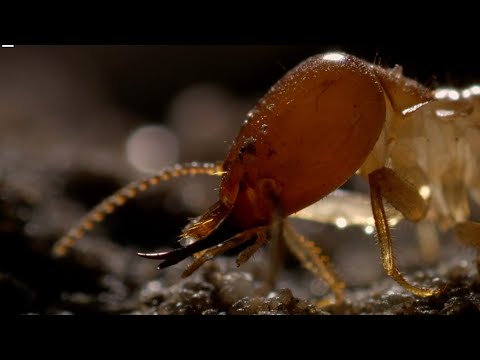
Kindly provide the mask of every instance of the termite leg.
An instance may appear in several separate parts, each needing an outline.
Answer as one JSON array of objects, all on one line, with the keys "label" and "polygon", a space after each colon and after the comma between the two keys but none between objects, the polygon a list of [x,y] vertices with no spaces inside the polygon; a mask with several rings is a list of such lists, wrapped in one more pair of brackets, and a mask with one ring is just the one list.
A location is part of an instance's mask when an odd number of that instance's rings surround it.
[{"label": "termite leg", "polygon": [[52,252],[56,256],[63,256],[73,246],[75,242],[83,238],[86,232],[94,228],[95,225],[104,221],[105,217],[111,214],[128,201],[137,197],[139,193],[147,190],[163,182],[174,178],[183,176],[204,174],[211,175],[221,175],[223,170],[221,163],[190,163],[182,165],[177,165],[171,168],[167,168],[152,176],[143,180],[131,183],[104,200],[92,210],[83,217],[78,224],[69,230],[67,234],[60,239],[55,245]]},{"label": "termite leg", "polygon": [[264,226],[249,229],[232,237],[217,245],[209,249],[203,251],[201,256],[197,257],[190,263],[182,274],[182,277],[187,277],[190,275],[206,262],[219,255],[242,244],[249,240],[254,236],[257,235],[257,237],[265,237],[266,227]]},{"label": "termite leg", "polygon": [[268,230],[268,240],[267,238],[267,234],[265,234],[265,241],[269,240],[269,247],[267,267],[266,275],[265,277],[263,286],[257,291],[260,296],[266,296],[275,286],[278,275],[283,264],[285,253],[285,241],[283,233],[283,227],[284,219],[279,216],[279,213],[274,215],[274,219]]},{"label": "termite leg", "polygon": [[417,230],[419,247],[422,259],[428,264],[432,264],[436,262],[439,258],[440,254],[440,243],[437,229],[434,223],[430,221],[423,221],[417,224]]},{"label": "termite leg", "polygon": [[466,245],[475,247],[477,250],[476,264],[478,273],[480,274],[480,223],[471,221],[468,221],[456,224],[454,230],[457,237],[462,243]]},{"label": "termite leg", "polygon": [[408,219],[414,221],[418,221],[422,219],[426,213],[427,205],[414,186],[399,177],[393,170],[386,168],[381,168],[370,173],[368,177],[370,188],[372,209],[379,241],[383,266],[388,275],[403,287],[417,296],[427,297],[439,293],[440,289],[419,288],[409,283],[398,270],[395,264],[393,255],[392,242],[387,216],[386,217],[383,201],[383,196],[399,211]]},{"label": "termite leg", "polygon": [[428,209],[427,203],[421,196],[415,187],[397,174],[391,169],[383,167],[369,174],[370,188],[374,187],[380,191],[382,197],[386,199],[392,206],[402,213],[405,218],[413,222],[418,222],[424,218]]},{"label": "termite leg", "polygon": [[[344,295],[345,283],[338,278],[328,257],[322,254],[322,250],[313,242],[307,239],[294,230],[290,223],[285,220],[283,228],[284,238],[288,247],[299,260],[300,260],[304,267],[311,271],[313,274],[322,279],[330,286],[335,296],[336,303],[338,304],[344,302]],[[317,303],[317,307],[323,307],[331,304],[331,301],[325,300]]]},{"label": "termite leg", "polygon": [[285,241],[283,235],[284,216],[283,209],[277,190],[277,184],[273,181],[269,179],[264,179],[259,181],[258,185],[261,190],[265,194],[265,198],[269,199],[271,203],[270,205],[275,209],[269,226],[268,227],[268,237],[265,233],[265,242],[269,239],[269,252],[267,269],[264,284],[258,291],[259,295],[264,296],[268,294],[274,287],[279,273],[282,266],[285,253]]},{"label": "termite leg", "polygon": [[237,266],[240,266],[249,260],[253,254],[257,252],[262,246],[266,244],[267,240],[267,238],[266,231],[262,231],[257,233],[257,239],[256,239],[254,244],[250,246],[238,254],[236,261]]},{"label": "termite leg", "polygon": [[[392,206],[402,213],[405,218],[413,222],[418,222],[424,218],[428,209],[427,201],[421,196],[414,186],[402,178],[392,170],[387,168],[382,168],[372,173],[376,181],[382,188],[382,196],[389,201]],[[429,221],[424,221],[418,224],[417,229],[420,250],[422,257],[426,262],[431,264],[438,259],[440,251],[440,245],[437,231],[434,224]]]}]

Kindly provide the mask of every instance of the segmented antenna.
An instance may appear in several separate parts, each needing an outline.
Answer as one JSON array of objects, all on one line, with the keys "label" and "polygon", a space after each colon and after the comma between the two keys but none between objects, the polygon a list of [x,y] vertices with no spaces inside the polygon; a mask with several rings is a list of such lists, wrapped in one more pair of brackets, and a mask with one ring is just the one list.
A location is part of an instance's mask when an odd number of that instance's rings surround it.
[{"label": "segmented antenna", "polygon": [[152,176],[139,181],[132,182],[104,200],[83,217],[78,224],[69,230],[67,234],[60,239],[55,245],[52,251],[54,255],[59,257],[64,256],[69,249],[79,240],[84,237],[85,233],[93,229],[96,224],[103,222],[106,216],[112,214],[117,209],[122,206],[129,200],[136,198],[138,194],[171,179],[183,176],[191,176],[204,174],[209,175],[223,175],[223,170],[222,163],[194,163],[178,164],[170,168],[165,168],[158,173]]}]

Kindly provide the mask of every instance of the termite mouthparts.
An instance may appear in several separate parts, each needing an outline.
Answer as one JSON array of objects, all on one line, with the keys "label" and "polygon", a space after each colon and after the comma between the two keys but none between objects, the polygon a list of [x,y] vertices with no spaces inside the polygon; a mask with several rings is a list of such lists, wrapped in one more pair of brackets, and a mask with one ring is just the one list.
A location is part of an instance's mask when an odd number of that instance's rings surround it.
[{"label": "termite mouthparts", "polygon": [[[362,225],[370,233],[375,229],[379,242],[382,264],[387,274],[407,290],[418,296],[429,296],[439,293],[439,289],[418,287],[410,282],[398,271],[394,260],[389,220],[386,215],[384,199],[398,211],[396,221],[402,218],[442,230],[453,229],[461,241],[476,248],[480,248],[480,224],[469,220],[468,194],[480,204],[480,135],[479,131],[480,87],[476,86],[460,91],[449,89],[431,90],[404,76],[399,65],[390,70],[350,55],[337,52],[311,56],[285,74],[263,97],[249,113],[225,160],[220,163],[189,163],[164,169],[154,176],[128,185],[103,201],[92,210],[55,245],[54,253],[61,256],[88,231],[123,204],[149,188],[176,177],[201,174],[221,176],[218,201],[199,217],[191,221],[182,231],[183,246],[172,251],[139,255],[146,258],[160,260],[159,268],[165,268],[193,256],[182,276],[188,276],[208,260],[240,245],[244,248],[237,257],[237,265],[245,263],[267,240],[285,243],[305,267],[328,283],[338,302],[343,300],[344,284],[336,275],[330,262],[317,245],[296,232],[286,218],[292,216],[333,223],[339,227]],[[370,196],[334,191],[356,174],[368,181]],[[274,274],[268,277],[273,282]]]}]

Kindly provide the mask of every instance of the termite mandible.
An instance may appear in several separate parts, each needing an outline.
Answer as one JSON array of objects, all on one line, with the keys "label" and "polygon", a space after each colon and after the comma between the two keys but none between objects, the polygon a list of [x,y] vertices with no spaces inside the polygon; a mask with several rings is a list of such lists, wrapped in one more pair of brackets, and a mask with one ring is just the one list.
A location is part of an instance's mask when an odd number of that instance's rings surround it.
[{"label": "termite mandible", "polygon": [[323,198],[334,191],[357,173],[369,183],[371,210],[380,248],[382,263],[387,274],[404,288],[418,296],[426,297],[439,293],[440,289],[418,287],[409,282],[398,270],[394,260],[390,230],[384,203],[385,199],[408,220],[438,224],[442,230],[453,228],[462,242],[480,249],[480,224],[469,220],[468,193],[480,204],[480,164],[474,155],[480,153],[480,87],[474,86],[460,92],[453,89],[431,90],[404,76],[400,66],[387,69],[344,53],[333,52],[310,57],[291,70],[275,84],[249,113],[225,160],[221,163],[191,163],[164,169],[154,176],[128,185],[103,201],[92,210],[55,245],[54,254],[61,256],[88,231],[138,193],[167,180],[180,176],[205,174],[222,176],[218,200],[204,214],[190,222],[181,233],[183,246],[173,251],[138,255],[146,258],[161,260],[159,268],[171,266],[190,256],[194,258],[182,275],[188,276],[210,259],[242,244],[250,244],[237,256],[237,265],[243,264],[269,239],[284,242],[306,267],[329,284],[338,302],[343,301],[345,285],[335,274],[328,258],[322,254],[319,247],[296,232],[286,218],[314,204],[321,207]]}]

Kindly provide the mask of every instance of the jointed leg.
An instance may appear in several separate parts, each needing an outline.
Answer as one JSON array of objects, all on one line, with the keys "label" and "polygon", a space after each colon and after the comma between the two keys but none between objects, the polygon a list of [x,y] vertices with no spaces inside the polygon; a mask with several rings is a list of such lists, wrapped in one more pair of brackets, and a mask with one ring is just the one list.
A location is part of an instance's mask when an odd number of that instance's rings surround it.
[{"label": "jointed leg", "polygon": [[431,264],[435,263],[439,259],[440,253],[440,243],[438,235],[438,231],[434,223],[430,221],[424,221],[417,224],[417,229],[418,239],[421,257],[426,263]]},{"label": "jointed leg", "polygon": [[[187,277],[195,271],[202,265],[207,261],[229,250],[234,248],[251,239],[255,235],[262,238],[265,238],[266,227],[263,226],[250,229],[243,232],[234,236],[227,240],[211,248],[204,251],[201,256],[197,257],[190,263],[182,274],[182,277]],[[258,250],[259,246],[255,249]],[[253,255],[253,251],[250,255]],[[249,249],[248,247],[245,251]]]},{"label": "jointed leg", "polygon": [[[331,288],[335,296],[337,303],[343,302],[344,298],[344,291],[345,285],[336,275],[328,257],[322,254],[321,249],[303,236],[297,233],[289,223],[285,220],[284,225],[284,236],[287,246],[291,250],[307,269],[326,282]],[[320,305],[328,305],[322,303]]]},{"label": "jointed leg", "polygon": [[241,252],[237,257],[236,264],[237,262],[237,266],[240,266],[249,260],[253,254],[257,252],[262,246],[266,244],[267,240],[266,231],[262,231],[257,233],[257,238],[254,244],[250,246],[246,249]]},{"label": "jointed leg", "polygon": [[476,260],[477,270],[480,275],[480,223],[471,221],[467,221],[465,222],[459,223],[455,225],[454,230],[458,238],[462,243],[466,245],[475,247],[477,250],[477,256]]},{"label": "jointed leg", "polygon": [[285,241],[283,233],[283,228],[285,221],[281,214],[280,208],[278,208],[276,213],[273,218],[273,220],[269,227],[269,232],[268,236],[270,240],[269,245],[268,262],[268,266],[264,285],[259,293],[265,294],[272,290],[275,286],[278,276],[283,265],[285,254]]},{"label": "jointed leg", "polygon": [[396,281],[403,287],[416,295],[424,297],[430,296],[439,292],[439,289],[419,288],[409,283],[401,274],[398,270],[394,262],[391,236],[387,217],[385,213],[382,196],[385,196],[390,203],[408,219],[415,221],[420,220],[426,211],[426,205],[416,189],[410,184],[406,182],[395,174],[391,169],[381,168],[369,174],[369,181],[371,193],[371,197],[372,209],[380,245],[381,255],[383,266],[388,275]]}]

